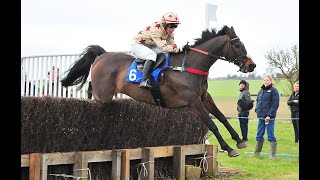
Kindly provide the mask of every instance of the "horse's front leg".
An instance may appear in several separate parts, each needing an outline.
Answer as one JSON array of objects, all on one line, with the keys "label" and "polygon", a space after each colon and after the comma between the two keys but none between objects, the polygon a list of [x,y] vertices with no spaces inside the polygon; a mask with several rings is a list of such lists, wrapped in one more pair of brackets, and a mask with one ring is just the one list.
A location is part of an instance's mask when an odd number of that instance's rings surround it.
[{"label": "horse's front leg", "polygon": [[221,135],[217,127],[210,117],[208,112],[203,105],[200,99],[199,100],[193,101],[193,103],[189,106],[194,114],[202,120],[205,124],[213,133],[217,139],[221,147],[221,149],[225,150],[228,152],[228,156],[231,157],[235,157],[241,154],[237,152],[237,151],[231,148],[225,141]]},{"label": "horse's front leg", "polygon": [[237,143],[237,147],[240,149],[246,148],[247,146],[244,141],[240,138],[238,134],[230,124],[226,118],[217,107],[209,93],[207,93],[204,97],[203,95],[202,101],[206,109],[218,119],[226,128],[229,132],[233,140],[235,140]]}]

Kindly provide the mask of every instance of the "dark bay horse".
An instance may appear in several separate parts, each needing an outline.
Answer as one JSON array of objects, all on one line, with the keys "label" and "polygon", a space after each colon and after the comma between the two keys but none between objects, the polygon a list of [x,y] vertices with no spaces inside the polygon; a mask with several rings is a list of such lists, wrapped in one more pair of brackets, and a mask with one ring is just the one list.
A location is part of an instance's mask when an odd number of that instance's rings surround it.
[{"label": "dark bay horse", "polygon": [[[189,107],[196,116],[200,118],[213,133],[217,139],[222,149],[227,151],[229,157],[235,157],[241,154],[229,146],[222,137],[217,127],[209,115],[210,112],[213,115],[224,125],[231,135],[232,139],[236,141],[237,148],[241,149],[247,147],[244,141],[240,139],[238,134],[229,123],[226,118],[219,110],[208,92],[208,73],[211,66],[219,59],[233,63],[239,67],[241,72],[245,73],[254,71],[255,63],[247,56],[247,52],[244,45],[236,34],[233,27],[224,26],[219,32],[206,30],[202,32],[202,37],[197,39],[188,52],[171,54],[169,65],[171,67],[180,67],[179,71],[169,68],[162,71],[162,83],[158,85],[167,108],[178,108]],[[87,79],[91,67],[91,76],[92,92],[94,99],[103,103],[108,103],[112,101],[113,96],[119,93],[125,94],[138,101],[156,105],[154,101],[150,90],[139,87],[139,83],[134,83],[126,81],[126,76],[128,73],[128,68],[136,58],[130,54],[119,52],[107,52],[101,47],[97,45],[91,45],[86,48],[75,63],[66,72],[66,77],[61,80],[62,85],[66,87],[80,84],[79,89],[83,86]]]}]

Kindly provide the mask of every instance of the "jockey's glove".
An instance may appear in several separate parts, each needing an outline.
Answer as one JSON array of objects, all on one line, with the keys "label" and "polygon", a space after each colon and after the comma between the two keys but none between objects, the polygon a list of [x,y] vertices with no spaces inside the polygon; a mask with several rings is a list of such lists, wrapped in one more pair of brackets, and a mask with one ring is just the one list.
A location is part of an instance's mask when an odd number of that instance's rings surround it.
[{"label": "jockey's glove", "polygon": [[190,49],[190,45],[188,45],[188,42],[187,44],[183,46],[183,51],[189,50]]}]

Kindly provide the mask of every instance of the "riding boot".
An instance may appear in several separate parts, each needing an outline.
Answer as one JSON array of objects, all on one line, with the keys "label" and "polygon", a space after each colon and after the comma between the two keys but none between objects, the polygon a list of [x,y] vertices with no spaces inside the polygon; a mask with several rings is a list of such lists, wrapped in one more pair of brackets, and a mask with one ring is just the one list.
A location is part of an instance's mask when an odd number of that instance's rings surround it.
[{"label": "riding boot", "polygon": [[154,63],[155,62],[151,60],[147,60],[144,65],[143,73],[143,77],[141,82],[139,86],[141,88],[152,88],[152,86],[150,84],[150,74],[152,70]]},{"label": "riding boot", "polygon": [[263,145],[263,142],[265,141],[256,141],[256,145],[254,154],[257,155],[259,155],[262,149]]},{"label": "riding boot", "polygon": [[272,141],[274,142],[270,142],[271,146],[271,151],[272,159],[274,160],[276,157],[277,143],[276,141]]}]

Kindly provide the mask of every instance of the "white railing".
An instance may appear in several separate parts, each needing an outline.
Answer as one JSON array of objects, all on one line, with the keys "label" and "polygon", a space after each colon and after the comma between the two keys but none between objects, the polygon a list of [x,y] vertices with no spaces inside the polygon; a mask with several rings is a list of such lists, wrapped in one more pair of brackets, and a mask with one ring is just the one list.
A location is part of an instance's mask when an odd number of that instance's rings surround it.
[{"label": "white railing", "polygon": [[[79,57],[80,54],[69,54],[65,55],[53,55],[37,56],[21,57],[21,96],[33,96],[40,97],[44,96],[63,97],[74,98],[87,99],[88,82],[87,81],[81,90],[77,90],[78,85],[65,88],[61,85],[60,78],[64,76],[64,74],[70,67]],[[113,98],[122,98],[127,96],[120,94]]]}]

